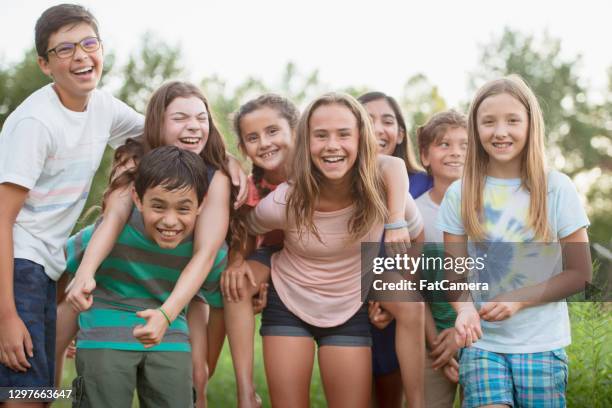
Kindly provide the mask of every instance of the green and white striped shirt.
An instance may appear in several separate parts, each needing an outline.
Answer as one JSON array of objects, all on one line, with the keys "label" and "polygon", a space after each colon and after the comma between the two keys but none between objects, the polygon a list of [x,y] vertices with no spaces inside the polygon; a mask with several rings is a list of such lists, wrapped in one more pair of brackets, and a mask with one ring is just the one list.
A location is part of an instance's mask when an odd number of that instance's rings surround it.
[{"label": "green and white striped shirt", "polygon": [[[134,207],[131,217],[121,233],[109,256],[105,259],[96,273],[96,288],[93,294],[94,302],[91,308],[79,315],[79,332],[77,338],[77,348],[152,351],[190,351],[188,328],[183,311],[168,328],[161,343],[154,347],[146,349],[132,334],[134,327],[140,324],[146,324],[145,320],[136,316],[137,311],[159,308],[169,296],[182,271],[191,259],[193,251],[193,242],[191,238],[182,242],[175,249],[163,249],[145,236],[141,213]],[[76,271],[96,227],[92,224],[70,238],[67,245],[67,272],[73,275]],[[227,263],[228,245],[224,244],[217,254],[211,270],[198,296],[206,298],[219,296],[219,278]]]}]

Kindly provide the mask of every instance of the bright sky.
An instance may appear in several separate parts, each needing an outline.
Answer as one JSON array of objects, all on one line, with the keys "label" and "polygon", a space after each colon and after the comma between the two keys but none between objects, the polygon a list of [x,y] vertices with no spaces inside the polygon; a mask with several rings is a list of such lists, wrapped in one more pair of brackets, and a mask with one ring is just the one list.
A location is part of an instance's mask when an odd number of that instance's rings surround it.
[{"label": "bright sky", "polygon": [[[321,80],[331,88],[364,85],[399,97],[406,79],[421,71],[439,88],[443,97],[452,105],[468,98],[467,73],[476,69],[479,44],[487,43],[494,35],[499,36],[505,26],[541,36],[544,30],[561,39],[564,55],[583,54],[581,70],[591,89],[601,92],[606,86],[606,69],[612,65],[610,42],[612,38],[612,1],[516,0],[509,2],[479,0],[459,1],[361,0],[267,0],[223,1],[153,0],[147,1],[89,0],[80,2],[96,14],[106,48],[115,52],[120,66],[136,48],[143,33],[149,29],[169,44],[181,44],[190,80],[197,81],[206,76],[217,74],[234,86],[252,74],[273,85],[277,83],[286,63],[293,60],[302,74],[319,68]],[[25,2],[3,1],[0,23],[0,62],[15,62],[34,41],[33,29],[37,18],[45,9],[59,1],[31,0]]]}]

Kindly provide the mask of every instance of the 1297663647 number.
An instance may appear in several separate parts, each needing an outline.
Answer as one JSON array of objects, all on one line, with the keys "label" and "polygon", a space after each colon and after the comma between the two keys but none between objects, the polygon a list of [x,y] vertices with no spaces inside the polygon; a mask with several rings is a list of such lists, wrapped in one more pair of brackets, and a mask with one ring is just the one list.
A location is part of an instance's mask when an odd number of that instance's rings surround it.
[{"label": "1297663647 number", "polygon": [[48,401],[62,399],[71,399],[73,393],[72,389],[67,389],[47,387],[33,387],[15,388],[7,387],[5,388],[0,388],[0,394],[3,398],[0,401],[3,399],[9,400],[31,400]]}]

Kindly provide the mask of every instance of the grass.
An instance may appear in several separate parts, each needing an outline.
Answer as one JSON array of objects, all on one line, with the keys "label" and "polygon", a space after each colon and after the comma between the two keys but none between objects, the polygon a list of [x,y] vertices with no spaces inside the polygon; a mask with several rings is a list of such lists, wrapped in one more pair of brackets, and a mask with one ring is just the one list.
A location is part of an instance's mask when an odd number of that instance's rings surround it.
[{"label": "grass", "polygon": [[[567,391],[568,407],[583,408],[581,407],[602,408],[612,407],[612,368],[610,328],[612,323],[612,303],[586,303],[569,303],[572,326],[572,345],[567,348],[569,359],[569,383]],[[236,406],[234,374],[227,340],[219,360],[218,366],[208,388],[209,407],[227,407]],[[258,392],[264,401],[264,407],[270,406],[264,371],[260,337],[256,334],[255,345],[255,380]],[[326,406],[318,368],[315,360],[311,391],[311,406],[317,408]],[[72,360],[68,360],[64,370],[63,387],[70,387],[70,383],[76,374]],[[70,402],[55,402],[53,408],[70,408]],[[132,407],[139,407],[136,399]]]}]

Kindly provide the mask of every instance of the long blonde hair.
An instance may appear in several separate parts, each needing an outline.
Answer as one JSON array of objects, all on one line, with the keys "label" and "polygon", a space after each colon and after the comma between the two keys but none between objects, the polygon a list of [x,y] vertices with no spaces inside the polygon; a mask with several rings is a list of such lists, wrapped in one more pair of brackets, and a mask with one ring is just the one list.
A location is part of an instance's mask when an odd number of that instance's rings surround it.
[{"label": "long blonde hair", "polygon": [[528,223],[535,233],[534,239],[544,241],[551,241],[551,235],[547,215],[547,190],[546,161],[544,151],[544,123],[542,113],[536,97],[532,91],[519,75],[511,75],[506,77],[488,82],[479,89],[471,104],[468,119],[468,148],[466,156],[462,186],[461,214],[467,235],[474,239],[480,240],[485,238],[485,233],[481,221],[483,214],[483,199],[485,180],[489,158],[480,140],[477,123],[477,115],[480,105],[486,98],[504,93],[513,97],[521,103],[527,111],[529,123],[527,141],[524,149],[521,153],[521,185],[530,193],[530,202],[528,216]]},{"label": "long blonde hair", "polygon": [[356,240],[364,236],[372,227],[375,223],[384,222],[387,212],[385,198],[385,189],[377,164],[377,142],[367,113],[361,104],[350,95],[339,93],[328,93],[314,100],[306,109],[300,119],[297,129],[296,139],[292,162],[292,188],[289,194],[286,211],[288,220],[293,218],[300,235],[305,230],[311,232],[320,240],[317,229],[313,221],[315,206],[320,195],[320,185],[324,177],[312,161],[310,153],[310,120],[314,111],[322,106],[332,105],[336,104],[348,108],[356,118],[359,135],[359,142],[357,158],[352,170],[351,187],[351,194],[355,208],[348,225],[351,240]]}]

